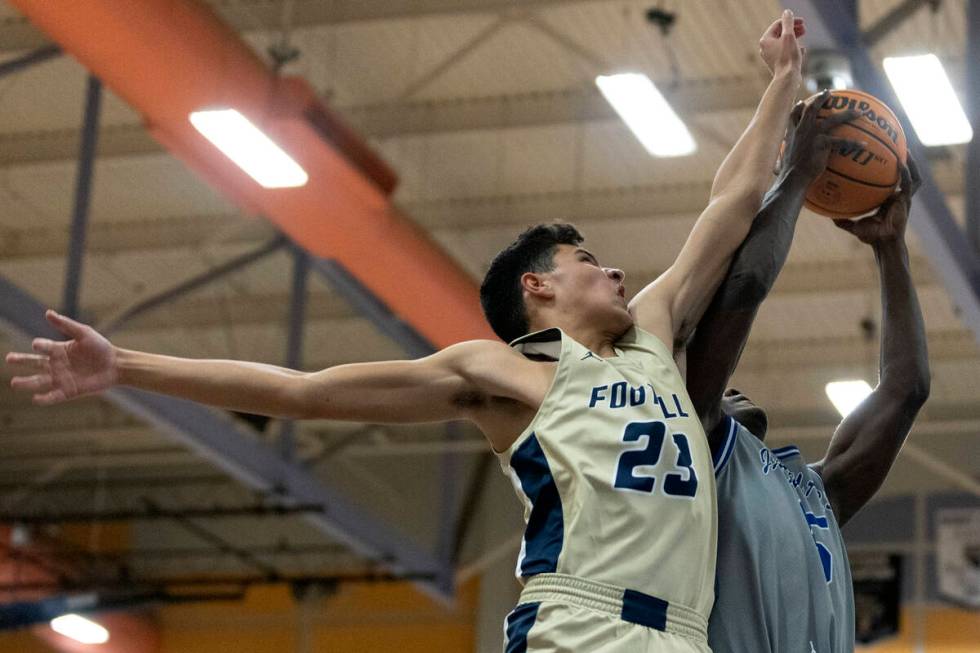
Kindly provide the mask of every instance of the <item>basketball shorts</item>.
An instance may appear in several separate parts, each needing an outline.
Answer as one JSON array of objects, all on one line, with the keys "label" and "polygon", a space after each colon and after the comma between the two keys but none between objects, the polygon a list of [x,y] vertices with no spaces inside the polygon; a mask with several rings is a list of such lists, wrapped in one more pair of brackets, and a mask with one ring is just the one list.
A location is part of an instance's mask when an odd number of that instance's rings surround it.
[{"label": "basketball shorts", "polygon": [[642,593],[561,574],[540,574],[528,580],[516,608],[508,615],[505,624],[505,653],[711,653],[707,641],[705,618],[692,610]]}]

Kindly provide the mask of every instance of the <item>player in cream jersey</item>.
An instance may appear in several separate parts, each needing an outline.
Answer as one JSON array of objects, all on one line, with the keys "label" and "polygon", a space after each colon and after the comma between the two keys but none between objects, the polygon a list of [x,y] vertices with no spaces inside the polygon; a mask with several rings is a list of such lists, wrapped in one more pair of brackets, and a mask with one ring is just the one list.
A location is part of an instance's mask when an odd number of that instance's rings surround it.
[{"label": "player in cream jersey", "polygon": [[[708,204],[670,268],[627,303],[622,271],[600,266],[574,226],[556,223],[531,227],[494,258],[479,292],[485,315],[500,341],[476,340],[454,344],[422,359],[341,365],[310,373],[243,361],[187,359],[119,349],[90,327],[50,311],[46,319],[70,340],[35,339],[32,353],[9,353],[5,359],[19,371],[10,383],[45,406],[125,385],[232,410],[279,417],[398,423],[470,420],[516,472],[528,512],[525,585],[522,602],[507,621],[508,651],[589,651],[697,653],[707,650],[704,617],[711,600],[710,578],[714,555],[714,495],[708,455],[669,346],[688,339],[761,205],[792,104],[800,86],[801,51],[796,36],[803,28],[788,11],[765,32],[759,48],[774,75],[751,122],[717,171]],[[521,353],[504,344],[532,332],[555,328],[566,334],[558,361]],[[555,559],[554,571],[546,571],[549,554]]]},{"label": "player in cream jersey", "polygon": [[[600,357],[556,328],[524,336],[512,344],[526,354],[558,360],[554,381],[535,417],[509,449],[497,455],[523,503],[527,527],[517,571],[520,577],[559,573],[629,590],[636,603],[625,597],[620,617],[655,629],[682,632],[694,637],[704,630],[713,595],[715,548],[715,492],[710,450],[669,349],[654,336],[635,327],[614,344],[615,356]],[[589,650],[600,650],[600,644],[617,645],[618,632],[609,632],[610,643],[591,640]]]}]

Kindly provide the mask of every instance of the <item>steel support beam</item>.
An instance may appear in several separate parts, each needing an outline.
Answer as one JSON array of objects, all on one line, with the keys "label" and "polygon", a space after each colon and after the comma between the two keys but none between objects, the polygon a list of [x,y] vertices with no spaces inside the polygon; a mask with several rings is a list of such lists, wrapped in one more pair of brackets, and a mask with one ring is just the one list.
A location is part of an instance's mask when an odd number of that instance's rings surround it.
[{"label": "steel support beam", "polygon": [[[980,344],[980,257],[965,237],[948,206],[944,194],[935,181],[925,150],[912,128],[906,130],[909,148],[919,165],[924,183],[915,198],[911,224],[919,238],[923,249],[934,265],[952,299],[958,308],[963,322],[973,333],[976,340]],[[786,0],[783,4],[808,20],[808,47],[825,47],[837,49],[849,58],[855,80],[862,89],[881,99],[892,108],[907,127],[911,125],[890,86],[883,78],[863,42],[857,19],[855,0]]]},{"label": "steel support beam", "polygon": [[99,79],[90,75],[88,79],[84,116],[75,191],[64,292],[62,304],[62,312],[71,317],[78,317],[82,267],[84,256],[97,141],[102,92],[102,85]]},{"label": "steel support beam", "polygon": [[46,512],[16,512],[4,511],[0,512],[0,523],[13,523],[27,525],[61,524],[72,522],[89,522],[152,521],[166,519],[186,519],[205,518],[209,519],[247,517],[280,517],[309,512],[321,512],[325,507],[321,505],[295,505],[285,506],[260,504],[256,505],[201,508],[197,507],[163,508],[155,505],[144,510],[122,510]]},{"label": "steel support beam", "polygon": [[[450,594],[454,588],[454,573],[455,536],[461,516],[459,498],[459,482],[462,456],[449,448],[442,455],[440,470],[441,479],[440,518],[437,554],[440,559],[445,561],[446,576],[437,579],[437,583]],[[445,444],[451,444],[465,439],[465,435],[461,430],[459,423],[448,423],[445,428]]]},{"label": "steel support beam", "polygon": [[233,258],[185,281],[149,297],[125,309],[99,327],[103,334],[108,335],[117,331],[133,318],[166,304],[192,291],[251,264],[280,249],[287,241],[282,237],[276,237],[255,249]]},{"label": "steel support beam", "polygon": [[[277,580],[282,576],[276,567],[267,563],[251,553],[241,549],[220,536],[193,521],[189,516],[171,513],[169,517],[190,533],[202,541],[235,558],[244,564],[258,571],[270,580]],[[159,505],[144,496],[143,501],[149,511],[160,510]]]},{"label": "steel support beam", "polygon": [[[291,369],[299,369],[302,364],[302,351],[307,299],[307,283],[309,275],[310,257],[305,251],[299,248],[293,248],[293,272],[288,322],[287,348],[285,366]],[[287,460],[291,460],[294,456],[294,440],[295,424],[293,420],[283,420],[281,427],[279,442],[280,454]]]},{"label": "steel support beam", "polygon": [[935,5],[937,0],[903,0],[900,4],[894,7],[864,31],[862,39],[866,47],[872,47],[882,40],[924,6]]},{"label": "steel support beam", "polygon": [[[366,138],[383,139],[452,132],[526,128],[619,120],[616,114],[593,85],[573,88],[478,98],[407,100],[348,106],[332,106]],[[677,113],[694,116],[721,111],[754,111],[761,91],[757,78],[735,78],[682,80],[664,91]],[[78,132],[72,128],[39,132],[0,134],[0,168],[34,163],[58,161],[77,155]],[[165,151],[146,131],[142,124],[105,125],[100,133],[99,157],[156,155]]]},{"label": "steel support beam", "polygon": [[[444,562],[383,521],[365,512],[363,508],[298,464],[283,460],[274,449],[257,440],[231,417],[193,403],[129,389],[117,389],[105,393],[105,398],[122,409],[148,422],[189,447],[243,483],[261,492],[276,494],[285,505],[324,505],[324,511],[305,515],[313,525],[365,557],[387,567],[395,574],[423,578],[420,587],[439,597],[448,597],[430,580],[446,573],[443,569]],[[26,341],[35,336],[62,338],[43,318],[44,305],[4,278],[0,276],[0,326],[16,338]]]},{"label": "steel support beam", "polygon": [[433,354],[436,348],[415,330],[412,326],[395,315],[356,278],[342,265],[336,261],[318,258],[311,258],[311,267],[328,282],[332,288],[373,324],[376,328],[403,348],[407,354],[413,358],[417,358]]},{"label": "steel support beam", "polygon": [[980,0],[969,0],[968,8],[966,56],[966,78],[967,82],[966,107],[974,135],[973,139],[967,146],[966,167],[964,171],[966,192],[965,217],[969,243],[973,246],[975,252],[980,256]]},{"label": "steel support beam", "polygon": [[0,78],[61,55],[62,51],[60,47],[56,45],[45,45],[25,55],[0,63]]}]

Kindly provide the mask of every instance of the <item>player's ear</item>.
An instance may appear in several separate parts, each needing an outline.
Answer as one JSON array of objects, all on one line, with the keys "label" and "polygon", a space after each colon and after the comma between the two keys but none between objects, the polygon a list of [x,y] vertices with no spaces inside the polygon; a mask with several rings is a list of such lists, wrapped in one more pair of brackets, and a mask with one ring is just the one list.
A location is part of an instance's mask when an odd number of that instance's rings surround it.
[{"label": "player's ear", "polygon": [[554,290],[551,283],[550,277],[546,274],[531,272],[526,272],[521,277],[520,281],[522,289],[524,292],[540,299],[550,299],[554,297]]}]

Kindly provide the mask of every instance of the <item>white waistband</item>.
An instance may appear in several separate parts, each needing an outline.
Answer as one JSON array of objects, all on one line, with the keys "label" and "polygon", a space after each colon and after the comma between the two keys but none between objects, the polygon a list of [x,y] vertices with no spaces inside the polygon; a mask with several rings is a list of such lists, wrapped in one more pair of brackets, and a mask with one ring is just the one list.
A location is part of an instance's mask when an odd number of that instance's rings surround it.
[{"label": "white waistband", "polygon": [[564,574],[545,573],[536,575],[527,580],[520,597],[520,603],[527,603],[547,601],[576,605],[613,615],[624,620],[706,642],[707,621],[701,614],[686,606],[670,602],[635,591]]}]

